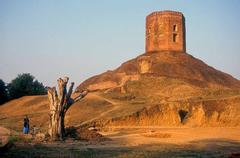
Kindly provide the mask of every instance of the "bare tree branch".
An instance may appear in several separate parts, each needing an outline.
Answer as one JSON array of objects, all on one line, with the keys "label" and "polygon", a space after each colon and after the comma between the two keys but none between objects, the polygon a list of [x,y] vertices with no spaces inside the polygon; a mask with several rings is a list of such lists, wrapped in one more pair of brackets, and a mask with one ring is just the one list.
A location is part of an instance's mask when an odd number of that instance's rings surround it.
[{"label": "bare tree branch", "polygon": [[75,99],[74,97],[74,102],[76,102],[80,100],[85,97],[88,93],[89,91],[88,90],[84,90],[83,92],[79,94],[79,97],[78,95]]},{"label": "bare tree branch", "polygon": [[78,101],[87,95],[88,91],[83,91],[79,96],[74,99],[71,98],[72,92],[73,94],[73,89],[74,83],[72,82],[69,88],[68,93],[66,88],[69,78],[67,77],[62,78],[64,79],[60,78],[58,80],[58,87],[59,93],[58,95],[55,87],[52,88],[48,87],[48,96],[50,107],[50,117],[49,129],[49,133],[53,141],[54,140],[58,139],[62,140],[64,136],[65,132],[64,125],[64,118],[67,111],[71,106],[74,103]]},{"label": "bare tree branch", "polygon": [[74,83],[75,82],[71,82],[71,84],[69,88],[68,92],[66,96],[66,100],[70,99],[71,96],[73,91]]}]

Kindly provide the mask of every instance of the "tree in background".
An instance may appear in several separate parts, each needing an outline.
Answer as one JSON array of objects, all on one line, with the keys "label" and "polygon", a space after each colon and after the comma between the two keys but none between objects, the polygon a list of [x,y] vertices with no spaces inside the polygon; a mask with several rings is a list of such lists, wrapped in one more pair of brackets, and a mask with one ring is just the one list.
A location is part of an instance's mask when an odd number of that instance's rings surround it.
[{"label": "tree in background", "polygon": [[28,95],[42,95],[47,93],[46,89],[43,85],[42,83],[41,83],[37,80],[34,79],[36,78],[29,73],[22,73],[24,74],[19,74],[16,78],[12,80],[10,84],[8,84],[8,88],[9,96],[10,99],[13,99]]},{"label": "tree in background", "polygon": [[0,80],[0,105],[4,103],[8,100],[8,97],[7,88],[4,81],[1,79]]}]

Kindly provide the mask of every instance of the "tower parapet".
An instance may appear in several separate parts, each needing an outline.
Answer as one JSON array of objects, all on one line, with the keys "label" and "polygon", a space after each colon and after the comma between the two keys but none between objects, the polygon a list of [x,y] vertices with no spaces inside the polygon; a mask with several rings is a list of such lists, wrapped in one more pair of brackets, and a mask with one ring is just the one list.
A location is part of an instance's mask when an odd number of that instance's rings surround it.
[{"label": "tower parapet", "polygon": [[181,12],[171,11],[157,11],[159,12],[154,12],[150,14],[146,17],[146,52],[161,51],[174,51],[185,52],[186,50],[185,26],[185,20],[184,16]]}]

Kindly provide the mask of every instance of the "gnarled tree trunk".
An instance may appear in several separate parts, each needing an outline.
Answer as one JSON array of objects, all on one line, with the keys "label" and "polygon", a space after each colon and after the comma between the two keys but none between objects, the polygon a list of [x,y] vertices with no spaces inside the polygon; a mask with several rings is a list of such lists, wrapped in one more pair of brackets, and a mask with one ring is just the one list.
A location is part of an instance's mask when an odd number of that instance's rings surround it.
[{"label": "gnarled tree trunk", "polygon": [[67,85],[69,78],[67,77],[64,78],[59,78],[58,81],[58,94],[56,88],[57,87],[51,87],[53,88],[48,87],[48,96],[50,108],[50,117],[49,130],[49,134],[52,140],[63,140],[65,133],[65,129],[64,122],[65,114],[72,104],[80,100],[87,95],[88,91],[86,90],[81,93],[75,98],[71,98],[71,93],[72,95],[74,83],[72,82],[67,92]]}]

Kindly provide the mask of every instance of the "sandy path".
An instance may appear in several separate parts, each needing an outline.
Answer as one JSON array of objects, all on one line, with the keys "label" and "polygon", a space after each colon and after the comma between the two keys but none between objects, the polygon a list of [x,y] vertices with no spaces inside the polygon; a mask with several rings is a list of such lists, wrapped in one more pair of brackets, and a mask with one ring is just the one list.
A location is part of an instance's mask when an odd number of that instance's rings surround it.
[{"label": "sandy path", "polygon": [[[206,144],[225,145],[230,145],[234,143],[240,147],[240,127],[226,128],[228,127],[222,127],[190,128],[186,127],[180,128],[171,128],[151,126],[152,127],[129,127],[131,128],[123,127],[111,127],[111,131],[102,132],[100,133],[112,139],[112,144],[115,146],[123,146],[121,147],[127,146],[127,147],[144,145],[159,144],[165,143],[170,144],[177,144],[175,145],[184,144],[194,144],[198,146],[205,146]],[[109,145],[111,146],[111,141]]]},{"label": "sandy path", "polygon": [[110,99],[108,99],[99,95],[95,93],[90,93],[87,95],[91,95],[88,97],[91,97],[103,100],[111,104],[112,104],[112,108],[103,112],[99,115],[95,117],[94,117],[91,119],[83,122],[79,125],[77,126],[80,126],[93,121],[101,118],[109,113],[118,109],[119,107],[120,109],[120,103],[112,100]]},{"label": "sandy path", "polygon": [[[20,144],[9,153],[16,157],[20,155],[34,155],[37,157],[45,157],[46,155],[54,157],[88,157],[105,158],[109,157],[113,158],[133,157],[144,158],[148,157],[161,158],[172,157],[170,158],[181,157],[228,157],[233,153],[240,153],[240,127],[234,128],[175,128],[153,127],[149,128],[147,127],[115,128],[112,127],[110,131],[100,132],[112,140],[101,142],[74,141],[70,140],[63,143],[61,142],[42,143],[35,146],[32,145]],[[159,137],[159,134],[169,134],[169,137]]]}]

